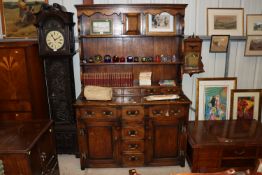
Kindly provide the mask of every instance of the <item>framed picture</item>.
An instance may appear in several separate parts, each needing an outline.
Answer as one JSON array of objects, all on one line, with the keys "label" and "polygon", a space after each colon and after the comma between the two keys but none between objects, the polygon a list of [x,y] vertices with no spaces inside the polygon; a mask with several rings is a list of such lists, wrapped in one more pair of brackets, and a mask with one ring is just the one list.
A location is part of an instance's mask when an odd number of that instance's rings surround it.
[{"label": "framed picture", "polygon": [[230,77],[228,78],[198,78],[197,81],[196,88],[197,86],[196,97],[196,120],[226,120],[230,118],[230,104],[231,90],[236,88],[237,84],[237,80],[236,77]]},{"label": "framed picture", "polygon": [[168,13],[165,12],[160,14],[154,15],[149,14],[147,17],[147,34],[162,35],[160,34],[164,35],[171,34],[169,35],[176,34],[175,30],[174,21],[174,16],[173,16]]},{"label": "framed picture", "polygon": [[208,8],[207,11],[207,34],[210,35],[223,35],[242,36],[243,34],[243,29],[244,15],[243,8]]},{"label": "framed picture", "polygon": [[113,33],[113,28],[112,19],[94,19],[92,20],[91,21],[91,25],[90,34],[93,35],[112,35]]},{"label": "framed picture", "polygon": [[227,52],[229,41],[230,35],[212,35],[211,37],[210,48],[210,52]]},{"label": "framed picture", "polygon": [[262,35],[260,36],[247,36],[247,39],[245,47],[245,56],[262,56]]},{"label": "framed picture", "polygon": [[246,31],[247,35],[262,35],[262,14],[248,14],[246,18]]},{"label": "framed picture", "polygon": [[2,28],[3,34],[5,38],[36,38],[37,34],[37,30],[35,26],[33,25],[35,20],[34,12],[35,13],[37,13],[40,9],[42,4],[49,2],[46,0],[0,0],[1,6]]},{"label": "framed picture", "polygon": [[232,119],[255,119],[260,121],[261,115],[261,90],[257,89],[238,89],[236,90],[232,90],[231,103],[231,115],[230,115]]}]

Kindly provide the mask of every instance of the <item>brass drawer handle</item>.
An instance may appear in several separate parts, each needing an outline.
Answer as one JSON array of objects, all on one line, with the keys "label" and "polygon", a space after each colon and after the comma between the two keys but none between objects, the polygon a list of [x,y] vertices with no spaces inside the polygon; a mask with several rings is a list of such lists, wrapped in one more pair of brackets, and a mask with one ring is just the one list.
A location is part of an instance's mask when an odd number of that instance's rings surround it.
[{"label": "brass drawer handle", "polygon": [[137,135],[139,133],[135,130],[129,130],[128,133],[129,136],[133,137]]},{"label": "brass drawer handle", "polygon": [[139,159],[135,156],[131,156],[130,158],[129,156],[129,161],[137,161]]},{"label": "brass drawer handle", "polygon": [[105,111],[102,113],[106,116],[112,116],[113,112],[111,111]]},{"label": "brass drawer handle", "polygon": [[171,109],[170,114],[175,115],[177,115],[182,112],[181,111],[180,109],[176,110],[172,110]]},{"label": "brass drawer handle", "polygon": [[236,150],[235,149],[234,154],[240,156],[245,154],[246,153],[245,150]]},{"label": "brass drawer handle", "polygon": [[130,144],[128,145],[129,149],[134,150],[138,148],[138,144]]},{"label": "brass drawer handle", "polygon": [[85,111],[85,113],[84,114],[89,117],[92,117],[90,116],[95,115],[95,112],[91,111]]},{"label": "brass drawer handle", "polygon": [[163,113],[163,111],[161,110],[155,110],[151,112],[155,115],[162,115]]},{"label": "brass drawer handle", "polygon": [[127,111],[127,115],[131,116],[135,116],[139,114],[139,111],[137,110],[133,110],[135,111]]}]

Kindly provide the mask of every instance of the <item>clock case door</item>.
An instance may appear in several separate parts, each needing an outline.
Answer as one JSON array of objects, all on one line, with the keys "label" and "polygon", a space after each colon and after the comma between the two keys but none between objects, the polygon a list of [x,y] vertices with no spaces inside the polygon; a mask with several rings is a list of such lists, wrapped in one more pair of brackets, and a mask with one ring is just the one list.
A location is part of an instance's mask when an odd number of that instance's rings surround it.
[{"label": "clock case door", "polygon": [[[75,48],[74,31],[73,27],[75,24],[73,21],[73,13],[69,12],[66,12],[65,8],[62,6],[58,4],[54,3],[53,6],[45,4],[43,5],[41,9],[36,15],[36,21],[35,26],[37,27],[38,31],[39,52],[40,56],[44,56],[65,55],[70,55],[75,54]],[[59,49],[55,51],[47,46],[46,39],[46,35],[51,31],[57,31],[61,32],[64,37],[64,45]]]}]

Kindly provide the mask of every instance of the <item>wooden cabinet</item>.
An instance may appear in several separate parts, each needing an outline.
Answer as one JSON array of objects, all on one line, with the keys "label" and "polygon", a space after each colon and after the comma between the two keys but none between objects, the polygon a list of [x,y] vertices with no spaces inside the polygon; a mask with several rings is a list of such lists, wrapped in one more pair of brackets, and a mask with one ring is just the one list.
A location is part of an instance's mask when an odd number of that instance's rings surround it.
[{"label": "wooden cabinet", "polygon": [[0,160],[2,160],[3,168],[5,174],[16,174],[37,175],[42,174],[55,175],[59,175],[58,161],[55,149],[54,133],[51,121],[36,121],[4,121],[0,123]]},{"label": "wooden cabinet", "polygon": [[241,120],[237,121],[198,121],[198,123],[190,122],[188,125],[188,135],[187,158],[189,164],[191,168],[192,172],[215,172],[220,171],[231,168],[234,168],[238,170],[254,169],[256,166],[256,162],[258,158],[261,158],[261,153],[262,141],[261,137],[262,131],[262,124],[254,120],[252,121]]},{"label": "wooden cabinet", "polygon": [[[82,170],[86,167],[117,167],[173,165],[185,166],[186,128],[190,102],[182,91],[182,78],[183,56],[182,51],[185,5],[138,4],[122,5],[111,5],[97,4],[95,5],[76,5],[78,17],[79,30],[81,77],[83,87],[87,85],[108,86],[112,88],[113,92],[112,101],[88,101],[81,94],[75,103],[80,156]],[[173,32],[149,32],[148,27],[148,19],[150,15],[161,14],[163,11],[172,15]],[[164,95],[166,94],[177,94],[180,98],[175,100],[147,101],[144,97],[150,95]],[[139,86],[139,80],[140,72],[152,72],[151,86]],[[159,86],[159,80],[174,80],[177,86]],[[110,28],[96,28],[98,23]],[[156,58],[162,56],[162,60]],[[103,30],[98,32],[95,30]]]},{"label": "wooden cabinet", "polygon": [[38,55],[38,44],[34,41],[25,41],[21,42],[1,41],[0,44],[0,99],[0,120],[20,120],[36,118],[48,118],[48,106],[43,70],[43,64],[41,60]]}]

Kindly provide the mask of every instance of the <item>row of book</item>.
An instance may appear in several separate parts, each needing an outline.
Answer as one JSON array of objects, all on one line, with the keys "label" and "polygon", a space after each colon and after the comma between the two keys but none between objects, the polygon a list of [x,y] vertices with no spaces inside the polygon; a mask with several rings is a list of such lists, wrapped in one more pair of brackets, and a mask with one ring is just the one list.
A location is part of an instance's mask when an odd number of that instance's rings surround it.
[{"label": "row of book", "polygon": [[133,86],[133,76],[132,72],[128,72],[122,73],[123,72],[119,73],[83,73],[82,76],[82,83],[84,86],[89,85],[101,86],[108,87],[124,87]]}]

